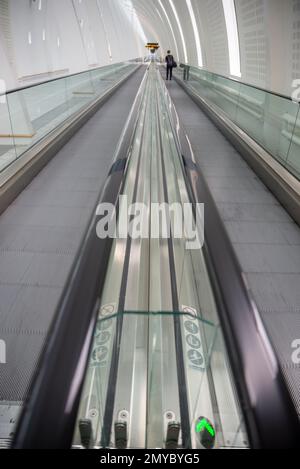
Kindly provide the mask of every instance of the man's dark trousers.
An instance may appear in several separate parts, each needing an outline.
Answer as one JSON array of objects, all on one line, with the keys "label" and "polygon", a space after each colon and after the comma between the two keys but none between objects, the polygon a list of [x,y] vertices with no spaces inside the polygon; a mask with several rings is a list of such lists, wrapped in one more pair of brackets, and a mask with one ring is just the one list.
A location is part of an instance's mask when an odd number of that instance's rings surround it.
[{"label": "man's dark trousers", "polygon": [[172,80],[172,74],[173,68],[172,66],[168,66],[167,64],[167,81],[168,79]]}]

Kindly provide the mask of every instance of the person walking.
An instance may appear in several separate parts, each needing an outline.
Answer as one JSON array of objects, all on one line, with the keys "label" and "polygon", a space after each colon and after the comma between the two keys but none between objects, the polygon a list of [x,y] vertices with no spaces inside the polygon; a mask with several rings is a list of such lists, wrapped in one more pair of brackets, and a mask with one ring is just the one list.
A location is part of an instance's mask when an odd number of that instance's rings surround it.
[{"label": "person walking", "polygon": [[173,55],[172,56],[170,49],[168,52],[167,50],[167,55],[165,60],[166,64],[167,73],[166,76],[166,80],[172,80],[173,68],[175,67],[175,63]]}]

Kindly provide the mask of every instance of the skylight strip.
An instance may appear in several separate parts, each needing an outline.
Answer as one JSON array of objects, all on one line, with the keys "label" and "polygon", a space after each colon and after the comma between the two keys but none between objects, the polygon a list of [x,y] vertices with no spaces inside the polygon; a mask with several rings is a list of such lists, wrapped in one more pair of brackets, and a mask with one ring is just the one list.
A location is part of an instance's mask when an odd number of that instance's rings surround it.
[{"label": "skylight strip", "polygon": [[182,42],[184,52],[184,56],[185,62],[186,64],[188,61],[187,50],[185,40],[183,31],[179,18],[177,11],[173,2],[173,0],[169,0],[169,2],[173,11],[179,30]]},{"label": "skylight strip", "polygon": [[234,0],[222,0],[225,18],[227,33],[229,54],[230,68],[230,74],[237,77],[241,77],[240,49],[237,21],[235,6]]},{"label": "skylight strip", "polygon": [[174,42],[176,50],[177,58],[178,60],[179,58],[179,52],[177,43],[176,39],[172,25],[165,8],[163,5],[161,0],[158,0],[158,1],[165,16],[170,27]]},{"label": "skylight strip", "polygon": [[197,24],[196,19],[191,0],[186,0],[187,5],[191,19],[195,38],[196,46],[198,61],[198,65],[203,68],[203,59],[199,32]]}]

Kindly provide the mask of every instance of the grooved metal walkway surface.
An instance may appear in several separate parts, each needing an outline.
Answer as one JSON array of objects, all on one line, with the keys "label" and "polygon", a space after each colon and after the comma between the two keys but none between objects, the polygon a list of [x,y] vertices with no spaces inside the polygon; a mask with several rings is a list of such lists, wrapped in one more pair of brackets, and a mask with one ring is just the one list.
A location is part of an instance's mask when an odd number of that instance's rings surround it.
[{"label": "grooved metal walkway surface", "polygon": [[24,397],[34,368],[44,343],[48,329],[65,283],[98,196],[107,176],[117,144],[129,113],[145,70],[142,68],[129,79],[80,130],[21,194],[0,218],[0,339],[5,341],[7,349],[6,357],[7,363],[0,365],[0,401],[21,401]]},{"label": "grooved metal walkway surface", "polygon": [[173,81],[167,85],[183,125],[190,140],[198,162],[204,174],[236,252],[238,258],[277,354],[300,415],[300,366],[292,362],[292,342],[296,339],[300,339],[300,229],[289,216],[276,199],[259,179],[229,142],[178,84]]}]

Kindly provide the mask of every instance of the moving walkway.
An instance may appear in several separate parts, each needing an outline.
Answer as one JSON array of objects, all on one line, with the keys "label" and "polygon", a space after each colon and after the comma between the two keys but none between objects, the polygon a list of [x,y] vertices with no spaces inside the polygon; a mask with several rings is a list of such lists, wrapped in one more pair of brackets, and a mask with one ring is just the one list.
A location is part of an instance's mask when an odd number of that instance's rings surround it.
[{"label": "moving walkway", "polygon": [[[299,440],[299,420],[259,314],[250,296],[223,225],[158,69],[152,64],[146,72],[127,121],[108,177],[64,291],[34,380],[18,426],[13,446],[29,448],[176,448],[254,448],[297,447]],[[178,233],[180,217],[169,213],[166,237],[161,231],[161,216],[166,215],[169,207],[187,207],[188,218],[193,222],[192,239],[185,225],[180,237]],[[129,222],[130,228],[142,231],[144,236],[115,235],[116,222],[124,215],[124,200],[138,211],[138,223],[130,211]],[[114,226],[110,236],[102,236],[99,227],[106,228]],[[113,212],[102,213],[103,204],[114,207]],[[190,248],[191,242],[196,242],[197,249]],[[163,207],[157,216],[156,205]],[[206,204],[204,213],[200,208],[201,203]],[[156,227],[160,236],[152,236]]]},{"label": "moving walkway", "polygon": [[[44,124],[48,120],[43,132],[28,140],[26,149],[15,137],[14,157],[12,162],[0,172],[0,344],[5,353],[0,360],[0,447],[10,446],[16,422],[27,394],[30,381],[39,361],[58,303],[94,208],[109,171],[114,154],[144,72],[136,62],[119,67],[115,66],[87,72],[37,85],[8,93],[0,104],[0,119],[6,117],[8,108],[19,99],[31,112],[26,114],[33,119],[31,104],[36,96],[46,114],[41,117]],[[82,90],[82,83],[90,89],[93,85],[96,93],[77,95],[73,91]],[[69,109],[67,114],[61,113],[55,108],[65,106]],[[68,89],[69,83],[74,85],[67,94],[60,92]],[[69,105],[69,99],[77,102],[76,107]],[[52,91],[50,100],[46,93]]]}]

